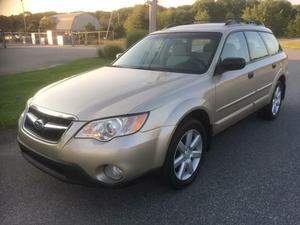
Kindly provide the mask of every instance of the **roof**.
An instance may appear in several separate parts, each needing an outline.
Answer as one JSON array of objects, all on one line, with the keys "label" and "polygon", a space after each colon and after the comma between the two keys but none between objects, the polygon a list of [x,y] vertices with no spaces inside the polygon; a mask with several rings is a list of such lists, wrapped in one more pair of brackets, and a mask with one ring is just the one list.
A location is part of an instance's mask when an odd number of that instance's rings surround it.
[{"label": "roof", "polygon": [[203,24],[198,24],[182,25],[165,29],[154,33],[178,32],[194,32],[198,31],[203,32],[217,32],[226,33],[235,30],[251,30],[264,31],[271,32],[271,30],[262,25],[246,24],[238,24],[226,25],[226,23],[201,23]]},{"label": "roof", "polygon": [[50,17],[50,19],[54,21],[56,25],[56,30],[72,30],[72,28],[75,18],[79,16],[82,16],[95,17],[89,13],[83,12],[77,12],[75,13],[71,13],[57,14]]},{"label": "roof", "polygon": [[73,21],[75,17],[81,14],[82,13],[69,13],[67,14],[59,14],[51,16],[50,18],[55,21],[56,25],[56,29],[59,30],[71,30]]}]

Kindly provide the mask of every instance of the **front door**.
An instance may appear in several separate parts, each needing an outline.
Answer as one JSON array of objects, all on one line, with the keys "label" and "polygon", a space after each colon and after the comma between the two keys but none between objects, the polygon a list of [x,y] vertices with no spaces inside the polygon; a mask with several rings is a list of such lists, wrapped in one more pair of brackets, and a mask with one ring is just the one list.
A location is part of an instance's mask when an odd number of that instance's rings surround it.
[{"label": "front door", "polygon": [[214,77],[216,85],[216,89],[215,126],[215,131],[218,132],[224,129],[239,120],[251,113],[254,109],[255,86],[255,82],[253,78],[253,73],[251,65],[248,64],[250,61],[249,53],[246,40],[243,32],[234,32],[229,35],[226,40],[224,46],[223,50],[221,54],[220,60],[233,57],[238,58],[244,58],[247,63],[245,67],[241,70],[227,71],[222,74],[218,75]]}]

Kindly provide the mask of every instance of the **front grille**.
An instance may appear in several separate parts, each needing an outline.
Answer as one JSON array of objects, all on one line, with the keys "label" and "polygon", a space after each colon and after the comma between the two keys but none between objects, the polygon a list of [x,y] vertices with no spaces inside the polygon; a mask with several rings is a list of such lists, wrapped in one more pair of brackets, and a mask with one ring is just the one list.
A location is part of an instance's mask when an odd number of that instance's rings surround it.
[{"label": "front grille", "polygon": [[67,116],[60,113],[52,112],[48,110],[43,110],[42,108],[31,106],[25,115],[24,127],[27,131],[33,135],[50,142],[58,142],[59,140],[75,118],[71,116]]}]

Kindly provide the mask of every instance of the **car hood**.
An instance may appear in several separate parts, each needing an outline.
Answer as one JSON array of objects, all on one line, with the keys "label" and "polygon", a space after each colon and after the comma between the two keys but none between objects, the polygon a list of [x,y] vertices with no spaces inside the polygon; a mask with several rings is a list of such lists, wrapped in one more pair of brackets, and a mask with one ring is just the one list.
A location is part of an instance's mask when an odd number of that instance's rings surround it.
[{"label": "car hood", "polygon": [[198,75],[190,75],[178,73],[142,70],[124,68],[106,67],[98,69],[57,82],[44,88],[35,95],[31,104],[35,105],[59,112],[75,115],[79,119],[84,121],[113,116],[150,111],[164,104],[161,100],[163,96],[170,95],[171,93],[188,85]]}]

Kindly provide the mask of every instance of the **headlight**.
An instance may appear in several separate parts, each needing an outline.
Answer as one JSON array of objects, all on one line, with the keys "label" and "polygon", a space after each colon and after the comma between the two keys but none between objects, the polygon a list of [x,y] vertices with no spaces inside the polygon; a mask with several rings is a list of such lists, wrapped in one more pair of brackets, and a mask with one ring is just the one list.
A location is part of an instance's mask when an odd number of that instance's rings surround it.
[{"label": "headlight", "polygon": [[141,114],[129,116],[125,116],[95,121],[93,121],[84,126],[77,134],[75,137],[78,138],[87,138],[96,139],[100,141],[109,141],[114,138],[126,135],[132,134],[140,130],[147,119],[148,113]]}]

